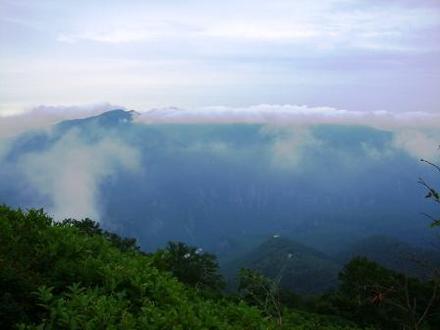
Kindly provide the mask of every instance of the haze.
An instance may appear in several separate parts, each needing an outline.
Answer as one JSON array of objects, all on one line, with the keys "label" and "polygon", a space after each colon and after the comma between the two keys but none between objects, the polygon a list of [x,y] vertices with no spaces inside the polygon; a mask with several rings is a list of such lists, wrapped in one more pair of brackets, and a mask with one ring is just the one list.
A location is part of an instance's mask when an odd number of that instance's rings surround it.
[{"label": "haze", "polygon": [[0,0],[0,115],[19,113],[39,105],[65,105],[106,102],[140,110],[163,106],[200,107],[219,105],[242,106],[261,104],[284,104],[334,107],[356,111],[371,111],[384,110],[393,112],[414,111],[437,112],[440,102],[438,91],[440,80],[440,1],[369,1],[357,0],[293,1],[174,1],[50,1]]}]

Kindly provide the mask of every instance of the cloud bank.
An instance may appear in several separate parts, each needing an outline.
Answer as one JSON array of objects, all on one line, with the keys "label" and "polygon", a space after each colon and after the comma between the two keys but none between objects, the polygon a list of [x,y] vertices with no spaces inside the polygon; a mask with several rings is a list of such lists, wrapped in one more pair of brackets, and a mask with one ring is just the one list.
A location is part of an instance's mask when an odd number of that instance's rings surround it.
[{"label": "cloud bank", "polygon": [[354,111],[325,106],[317,107],[312,107],[305,105],[293,105],[287,104],[283,105],[262,104],[245,107],[234,107],[216,106],[184,109],[173,107],[152,109],[144,112],[135,119],[139,122],[150,123],[251,123],[274,124],[353,124],[365,125],[383,128],[394,126],[408,127],[415,126],[421,126],[440,127],[440,114],[420,111],[398,113],[386,111]]},{"label": "cloud bank", "polygon": [[5,115],[0,114],[0,139],[11,137],[30,130],[48,129],[53,125],[60,121],[72,119],[82,118],[99,114],[116,108],[121,109],[126,109],[122,106],[113,105],[109,103],[95,103],[97,104],[73,105],[68,106],[60,105],[56,106],[52,105],[42,105],[28,109],[26,109],[17,114]]},{"label": "cloud bank", "polygon": [[[233,124],[237,123],[261,125],[260,134],[270,137],[272,142],[271,151],[273,165],[280,169],[300,169],[306,151],[318,148],[328,148],[324,141],[315,135],[312,127],[322,124],[347,125],[362,125],[392,132],[392,140],[383,149],[365,142],[361,146],[364,155],[369,159],[381,161],[401,150],[415,159],[424,158],[434,161],[440,160],[438,146],[440,142],[440,114],[419,111],[415,112],[394,113],[383,111],[362,112],[326,107],[313,107],[302,105],[267,105],[263,104],[246,107],[232,107],[218,106],[184,109],[172,107],[141,111],[133,118],[136,125],[177,124]],[[67,217],[100,219],[100,185],[108,179],[118,175],[121,171],[138,173],[142,168],[140,151],[135,147],[124,142],[122,138],[106,132],[96,141],[87,141],[74,129],[69,131],[48,149],[24,153],[14,165],[32,187],[50,202],[45,208],[57,219],[62,219]],[[61,107],[51,106],[40,106],[24,114],[0,118],[0,161],[3,162],[2,155],[6,154],[14,135],[29,130],[47,128],[49,136],[51,125],[64,119],[80,118],[98,114],[116,108],[108,103],[102,105]],[[192,144],[184,147],[186,151],[210,152],[227,157],[232,152],[241,152],[233,150],[234,146],[220,140],[218,141],[196,141]],[[357,164],[353,156],[335,149],[327,152],[332,152],[348,164]]]},{"label": "cloud bank", "polygon": [[[299,162],[301,150],[309,145],[316,145],[320,143],[309,131],[309,126],[324,124],[347,125],[361,125],[393,132],[393,140],[390,147],[403,150],[415,158],[439,159],[438,145],[440,144],[440,114],[436,113],[420,111],[398,113],[386,111],[354,111],[325,106],[321,107],[312,107],[304,105],[278,105],[263,104],[246,107],[232,107],[218,106],[188,109],[182,109],[173,107],[153,109],[143,113],[135,119],[137,122],[149,124],[165,123],[184,124],[196,123],[201,124],[218,124],[237,123],[262,124],[269,128],[268,132],[282,129],[282,138],[278,139],[274,147],[274,152],[281,165],[285,162],[291,165]],[[369,146],[365,146],[365,151],[374,157],[379,158],[378,151],[373,149]]]},{"label": "cloud bank", "polygon": [[[213,106],[188,108],[168,107],[145,110],[136,110],[140,113],[134,119],[135,123],[152,124],[170,123],[177,124],[216,124],[239,123],[261,124],[267,127],[295,127],[294,133],[288,134],[289,138],[284,137],[277,148],[281,152],[285,143],[292,145],[292,141],[300,140],[309,143],[311,135],[307,131],[310,126],[322,124],[351,125],[363,125],[394,132],[393,147],[404,150],[414,157],[434,158],[438,157],[437,147],[440,141],[440,114],[426,111],[401,112],[377,111],[355,111],[326,106],[312,107],[313,106],[286,104],[282,105],[270,104],[260,104],[242,107]],[[7,143],[1,143],[1,138],[10,138],[20,133],[33,129],[47,129],[57,122],[68,119],[81,118],[94,115],[117,108],[125,110],[125,107],[102,103],[102,104],[67,106],[39,106],[18,115],[0,117],[0,156],[7,151]],[[293,142],[298,146],[294,149],[299,151],[300,144]]]},{"label": "cloud bank", "polygon": [[140,155],[136,149],[127,145],[116,138],[107,137],[94,143],[87,143],[82,140],[78,132],[72,130],[49,149],[42,152],[34,152],[26,154],[18,160],[18,166],[29,182],[38,192],[50,200],[51,204],[47,210],[57,220],[73,217],[79,219],[87,217],[100,221],[99,186],[104,180],[116,175],[121,171],[140,171]]}]

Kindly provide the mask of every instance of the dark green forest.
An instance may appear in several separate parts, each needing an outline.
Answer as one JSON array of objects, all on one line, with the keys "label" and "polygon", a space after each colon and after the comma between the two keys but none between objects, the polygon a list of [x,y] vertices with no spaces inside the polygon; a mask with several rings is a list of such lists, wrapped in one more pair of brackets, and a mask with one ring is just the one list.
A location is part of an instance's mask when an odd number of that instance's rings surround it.
[{"label": "dark green forest", "polygon": [[180,242],[171,242],[164,248],[152,253],[141,251],[135,241],[104,230],[90,219],[79,220],[69,219],[57,223],[41,210],[32,209],[27,211],[0,206],[0,328],[37,329],[336,329],[440,329],[440,298],[438,292],[439,279],[435,275],[423,280],[390,270],[364,257],[355,257],[346,263],[336,280],[337,286],[323,294],[301,295],[281,284],[277,277],[267,277],[255,270],[243,268],[237,272],[237,285],[235,290],[225,290],[225,280],[220,273],[216,256]]}]

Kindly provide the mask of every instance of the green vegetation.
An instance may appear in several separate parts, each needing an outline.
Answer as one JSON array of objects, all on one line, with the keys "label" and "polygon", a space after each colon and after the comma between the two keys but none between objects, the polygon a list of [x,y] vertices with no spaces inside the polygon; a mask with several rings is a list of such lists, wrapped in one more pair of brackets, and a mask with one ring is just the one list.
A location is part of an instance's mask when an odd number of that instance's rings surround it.
[{"label": "green vegetation", "polygon": [[362,256],[367,258],[391,270],[411,276],[423,279],[429,279],[432,274],[432,269],[436,267],[440,266],[440,254],[434,249],[429,250],[413,246],[409,244],[390,237],[382,236],[371,236],[358,241],[340,252],[337,257],[338,261],[343,265],[355,257]]},{"label": "green vegetation", "polygon": [[[179,242],[170,242],[166,248],[149,255],[140,251],[134,239],[127,239],[101,229],[98,224],[88,219],[80,221],[69,219],[57,224],[41,210],[20,211],[0,205],[0,328],[37,329],[403,329],[440,329],[440,301],[438,276],[422,281],[385,268],[365,258],[353,258],[339,275],[339,284],[334,290],[319,296],[300,296],[280,285],[280,276],[271,279],[254,270],[241,268],[237,292],[227,294],[223,289],[224,282],[220,274],[215,256]],[[297,251],[283,250],[283,255],[290,259],[301,254]],[[323,259],[319,253],[307,250],[309,256]],[[282,240],[272,239],[279,244]]]},{"label": "green vegetation", "polygon": [[167,248],[159,250],[153,255],[153,265],[159,269],[164,271],[168,271],[180,281],[195,288],[200,288],[213,293],[220,293],[224,287],[224,283],[223,278],[218,271],[218,266],[215,255],[207,253],[203,253],[201,249],[197,249],[189,246],[181,242],[169,242]]},{"label": "green vegetation", "polygon": [[363,257],[357,257],[350,261],[339,275],[340,285],[336,291],[319,298],[320,302],[316,303],[317,311],[336,314],[352,320],[361,325],[372,325],[380,329],[438,329],[440,325],[440,298],[438,294],[439,282],[437,277],[427,281],[422,281],[387,269]]},{"label": "green vegetation", "polygon": [[234,284],[234,278],[241,268],[245,268],[254,270],[278,282],[281,287],[300,294],[320,293],[337,286],[337,273],[342,267],[328,256],[312,248],[306,246],[284,237],[274,236],[243,256],[225,264],[223,268],[227,278]]},{"label": "green vegetation", "polygon": [[[56,223],[41,210],[20,211],[0,205],[0,328],[41,329],[273,329],[277,328],[292,329],[357,329],[356,325],[343,319],[318,315],[281,306],[282,312],[281,320],[265,313],[256,306],[252,306],[238,295],[211,294],[211,289],[219,290],[221,282],[217,272],[215,259],[208,255],[200,254],[200,258],[183,258],[196,261],[196,266],[190,262],[175,265],[173,261],[184,251],[196,252],[192,248],[177,244],[170,244],[167,250],[150,255],[140,252],[133,242],[105,232],[90,220],[78,221],[72,220]],[[208,273],[207,280],[198,273],[198,269]]]}]

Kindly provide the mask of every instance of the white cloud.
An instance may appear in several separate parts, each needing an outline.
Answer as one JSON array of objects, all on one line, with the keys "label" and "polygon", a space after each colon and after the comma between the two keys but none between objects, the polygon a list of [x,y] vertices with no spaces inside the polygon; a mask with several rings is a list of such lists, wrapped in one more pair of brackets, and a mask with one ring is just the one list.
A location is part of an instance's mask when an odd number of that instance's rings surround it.
[{"label": "white cloud", "polygon": [[[186,7],[179,6],[171,7],[146,4],[141,5],[111,6],[109,10],[102,10],[99,14],[96,7],[91,9],[92,14],[84,17],[75,17],[76,24],[59,34],[58,41],[67,42],[92,41],[102,43],[136,43],[160,39],[187,40],[202,42],[207,38],[218,38],[219,45],[230,40],[244,40],[270,42],[312,42],[333,47],[382,48],[389,49],[391,43],[396,47],[404,41],[404,34],[417,30],[429,28],[439,24],[439,15],[429,7],[415,7],[393,4],[382,4],[382,6],[364,6],[358,1],[321,1],[317,3],[305,1],[272,1],[268,3],[258,1],[250,4],[246,1],[226,1],[208,6],[198,5],[190,2]],[[97,24],[97,19],[106,24]]]},{"label": "white cloud", "polygon": [[77,105],[56,105],[58,106],[43,105],[18,111],[12,111],[6,115],[0,113],[0,139],[12,137],[29,130],[48,129],[54,124],[63,120],[73,119],[91,116],[113,109],[126,109],[123,107],[106,103],[99,103],[101,104]]},{"label": "white cloud", "polygon": [[393,143],[393,147],[405,150],[408,154],[417,159],[422,158],[431,161],[436,161],[440,160],[440,152],[439,148],[440,142],[440,135],[438,131],[434,132],[430,130],[416,129],[407,129],[397,130],[394,134]]},{"label": "white cloud", "polygon": [[302,1],[274,0],[269,1],[229,0],[218,2],[192,0],[184,1],[105,1],[80,1],[56,3],[50,0],[0,2],[0,29],[8,32],[0,35],[2,50],[0,61],[0,113],[6,104],[24,104],[88,102],[105,99],[111,102],[148,107],[172,104],[195,106],[214,104],[299,103],[329,104],[355,109],[367,108],[401,109],[412,110],[418,103],[431,111],[438,109],[439,102],[435,88],[438,84],[440,13],[438,4],[426,1],[384,1],[342,0]]},{"label": "white cloud", "polygon": [[102,43],[116,44],[125,43],[129,43],[146,41],[173,35],[173,33],[163,31],[163,30],[152,27],[145,26],[141,28],[135,27],[107,29],[99,31],[89,31],[74,33],[60,33],[57,38],[58,42],[75,43],[82,41],[90,41]]},{"label": "white cloud", "polygon": [[365,142],[361,142],[361,147],[365,155],[370,159],[379,161],[384,160],[388,158],[393,156],[394,152],[395,151],[391,148],[392,144],[388,144],[383,148],[379,148],[370,144]]},{"label": "white cloud", "polygon": [[308,127],[299,127],[301,126],[292,127],[284,126],[282,127],[269,125],[262,128],[262,133],[271,136],[275,138],[273,145],[271,146],[272,150],[272,157],[273,163],[276,167],[284,169],[300,169],[298,167],[303,159],[303,151],[308,148],[318,147],[322,145],[321,141],[314,137]]},{"label": "white cloud", "polygon": [[138,171],[140,167],[139,155],[137,150],[113,138],[105,138],[96,143],[87,143],[83,142],[77,132],[71,131],[47,151],[26,154],[19,160],[18,165],[32,186],[41,194],[49,197],[51,204],[48,209],[48,213],[58,220],[71,217],[80,219],[88,217],[100,221],[99,194],[99,184],[106,178],[116,175],[119,169],[130,171]]},{"label": "white cloud", "polygon": [[[302,105],[277,105],[263,104],[246,107],[235,107],[215,106],[184,109],[172,107],[166,108],[160,108],[144,111],[135,118],[135,122],[148,124],[163,123],[258,123],[264,125],[262,134],[271,134],[276,138],[273,146],[274,166],[295,168],[302,160],[304,147],[310,147],[319,146],[321,142],[312,135],[309,126],[324,124],[363,125],[393,132],[393,140],[387,148],[379,150],[375,147],[367,144],[361,146],[367,156],[373,159],[383,159],[391,154],[396,149],[403,150],[415,158],[424,158],[436,160],[439,154],[437,148],[440,143],[440,135],[435,133],[440,129],[440,114],[424,112],[411,112],[395,113],[384,111],[355,111],[326,107],[314,107]],[[64,119],[79,118],[117,108],[109,104],[83,106],[40,106],[24,114],[8,117],[0,117],[1,138],[9,137],[29,129],[42,128],[49,128],[51,124]],[[220,154],[229,151],[229,146],[220,142],[212,142],[208,144],[201,143],[190,146],[194,150],[204,150]],[[9,145],[4,141],[0,145],[1,154],[6,154]]]},{"label": "white cloud", "polygon": [[208,107],[188,109],[170,108],[154,109],[143,113],[135,119],[139,122],[148,124],[161,123],[257,123],[265,125],[264,134],[274,134],[276,140],[273,146],[273,152],[275,165],[286,168],[296,168],[303,156],[302,151],[308,147],[318,146],[322,143],[314,137],[309,130],[310,126],[321,124],[356,125],[361,125],[389,131],[393,133],[392,142],[380,150],[373,146],[364,143],[361,146],[366,156],[372,159],[380,160],[389,157],[396,149],[403,150],[413,157],[435,160],[439,159],[440,153],[438,149],[440,142],[440,134],[436,133],[440,130],[440,114],[419,111],[396,113],[385,111],[354,111],[325,107],[315,107],[292,105],[266,105],[262,104],[248,107]]},{"label": "white cloud", "polygon": [[137,121],[147,123],[231,123],[229,122],[284,124],[296,125],[330,123],[341,124],[352,124],[367,125],[382,128],[401,126],[409,127],[414,126],[427,126],[440,127],[440,114],[425,112],[409,112],[395,113],[387,111],[354,111],[323,106],[321,107],[313,107],[305,105],[282,105],[263,104],[245,107],[236,107],[216,106],[185,109],[172,107],[164,108],[158,108],[143,112],[137,119]]}]

